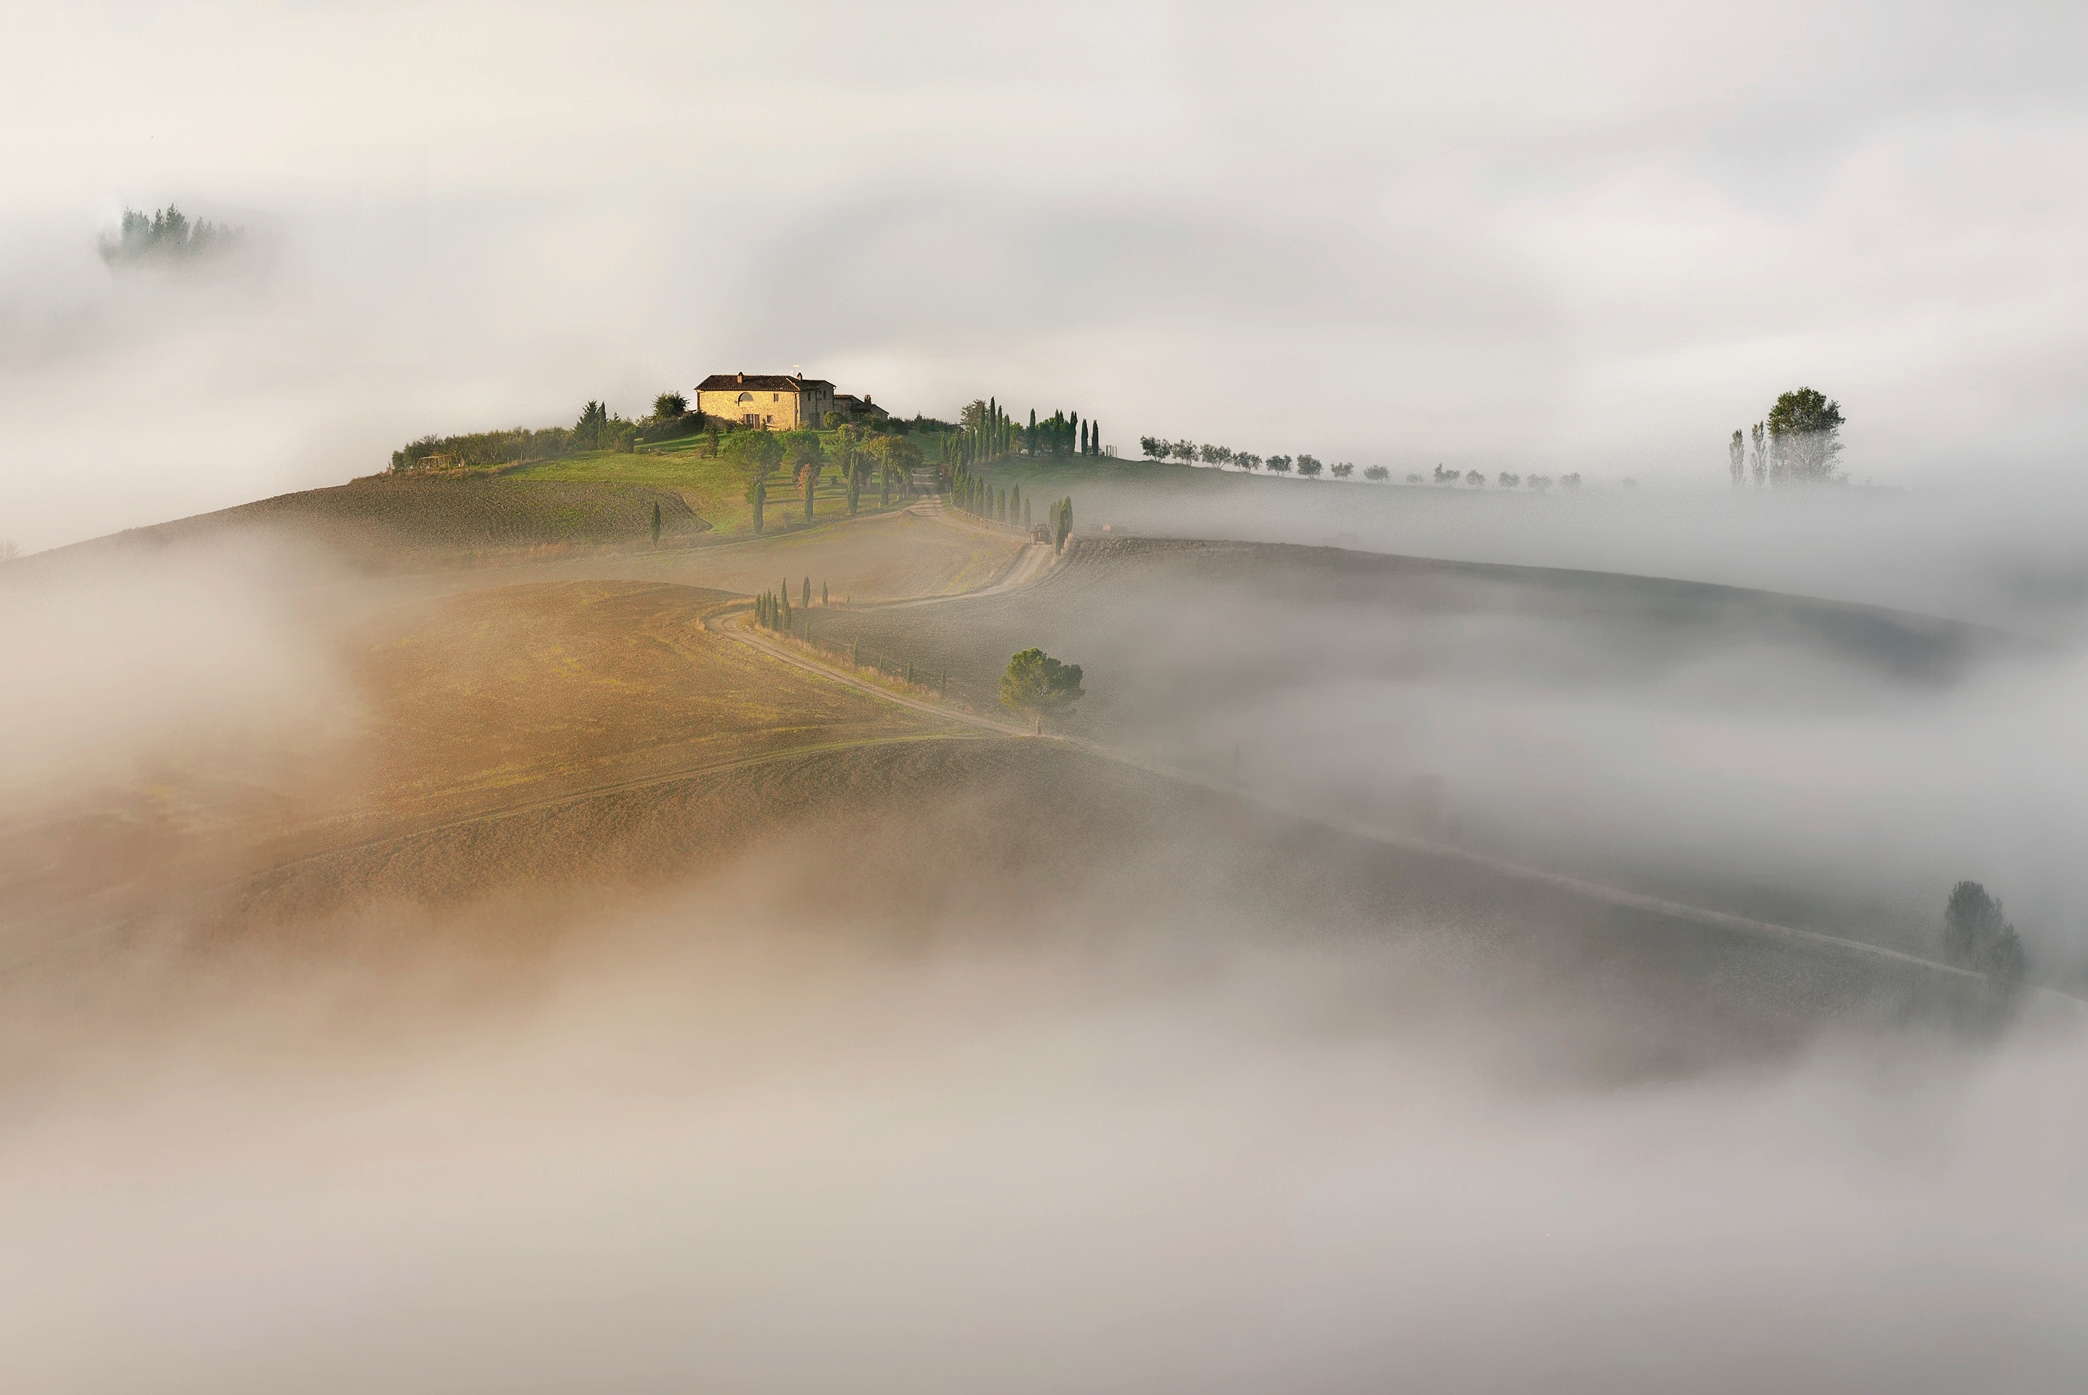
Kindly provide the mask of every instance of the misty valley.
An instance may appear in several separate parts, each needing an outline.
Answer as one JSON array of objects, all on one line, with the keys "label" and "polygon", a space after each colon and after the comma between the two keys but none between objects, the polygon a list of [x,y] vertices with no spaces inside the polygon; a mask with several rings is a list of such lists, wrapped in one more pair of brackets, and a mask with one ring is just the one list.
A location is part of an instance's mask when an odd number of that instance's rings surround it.
[{"label": "misty valley", "polygon": [[0,34],[0,975],[0,1395],[1672,1395],[2068,1395],[2088,1388],[2088,484],[2088,184],[2088,7],[2035,2],[1415,5],[794,5],[17,0]]}]

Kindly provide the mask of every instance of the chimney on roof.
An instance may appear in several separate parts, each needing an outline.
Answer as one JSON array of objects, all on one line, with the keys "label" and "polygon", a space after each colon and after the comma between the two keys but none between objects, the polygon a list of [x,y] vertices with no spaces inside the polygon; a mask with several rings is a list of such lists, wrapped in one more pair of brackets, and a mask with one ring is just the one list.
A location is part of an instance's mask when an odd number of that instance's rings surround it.
[{"label": "chimney on roof", "polygon": [[736,384],[743,385],[745,376],[743,372],[735,374]]}]

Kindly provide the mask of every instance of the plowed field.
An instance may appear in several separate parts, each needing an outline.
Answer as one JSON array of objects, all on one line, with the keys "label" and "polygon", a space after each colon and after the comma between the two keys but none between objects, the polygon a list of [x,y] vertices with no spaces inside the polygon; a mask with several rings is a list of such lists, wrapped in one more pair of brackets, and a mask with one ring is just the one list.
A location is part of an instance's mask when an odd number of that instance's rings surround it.
[{"label": "plowed field", "polygon": [[427,565],[433,553],[468,559],[474,553],[506,554],[561,545],[649,544],[652,508],[660,508],[663,543],[685,542],[710,531],[679,491],[632,485],[504,479],[459,479],[377,476],[343,486],[294,493],[116,536],[121,541],[181,542],[227,531],[261,528],[306,536],[361,564],[385,570]]}]

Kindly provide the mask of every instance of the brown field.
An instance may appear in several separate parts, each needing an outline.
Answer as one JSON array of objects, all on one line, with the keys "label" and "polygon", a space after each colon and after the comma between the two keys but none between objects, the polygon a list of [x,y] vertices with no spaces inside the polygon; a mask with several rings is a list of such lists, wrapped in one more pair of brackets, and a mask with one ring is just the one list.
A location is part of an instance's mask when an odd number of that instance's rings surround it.
[{"label": "brown field", "polygon": [[[1825,946],[1781,943],[1512,879],[1426,851],[1392,849],[1223,795],[1153,777],[1059,743],[987,738],[955,741],[898,741],[791,753],[628,789],[597,792],[307,859],[246,882],[218,924],[241,942],[389,956],[432,915],[474,926],[471,948],[508,955],[554,944],[605,904],[639,904],[651,893],[706,885],[753,877],[770,912],[792,923],[845,925],[897,947],[925,947],[963,928],[998,926],[1022,936],[1112,940],[1165,927],[1221,945],[1275,926],[1295,942],[1374,943],[1383,976],[1356,989],[1358,1012],[1440,1024],[1463,1013],[1545,1006],[1516,1070],[1631,1080],[1798,1050],[1827,1025],[1980,1022],[1994,1005],[1975,984]],[[457,913],[475,905],[495,912],[474,921]]]},{"label": "brown field", "polygon": [[635,485],[506,479],[374,476],[342,486],[292,493],[212,513],[123,533],[86,547],[128,542],[181,543],[239,531],[271,531],[314,539],[335,554],[362,567],[389,571],[502,560],[560,547],[649,545],[652,508],[657,504],[662,515],[662,544],[686,544],[711,531],[680,491]]},{"label": "brown field", "polygon": [[[989,584],[1017,555],[1015,541],[904,513],[725,546],[560,561],[472,574],[350,580],[329,632],[355,718],[286,747],[163,750],[131,786],[97,788],[4,832],[0,892],[14,913],[4,951],[17,964],[65,943],[116,946],[110,927],[146,934],[179,927],[329,936],[371,909],[595,900],[716,874],[725,862],[810,836],[824,859],[802,894],[816,898],[878,888],[901,918],[941,917],[972,893],[1064,904],[1068,889],[1116,881],[1119,908],[1196,885],[1197,894],[1362,933],[1403,921],[1486,927],[1487,940],[1531,954],[1537,928],[1659,944],[1648,965],[1695,982],[1702,957],[1742,956],[1709,994],[1746,997],[1749,1021],[1767,1009],[1751,985],[1774,983],[1787,1011],[1795,973],[1831,999],[1854,992],[1855,968],[1821,969],[1832,952],[1733,948],[1745,939],[1368,842],[1058,746],[998,738],[798,670],[704,627],[733,594],[808,576],[859,603],[814,611],[821,638],[948,669],[955,696],[988,709],[1007,653],[1034,642],[1088,665],[1094,693],[1075,726],[1134,749],[1186,703],[1286,682],[1284,646],[1228,642],[1224,621],[1254,624],[1251,596],[1382,609],[1409,626],[1429,617],[1498,614],[1593,626],[1547,660],[1572,666],[1590,650],[1659,667],[1647,635],[1674,650],[1748,631],[1800,646],[1821,645],[1912,681],[1935,681],[1979,642],[1969,631],[1871,612],[1624,578],[1567,578],[1291,548],[1089,541],[1042,583],[993,596],[927,599]],[[1298,638],[1297,662],[1365,669],[1417,662],[1411,651],[1325,645],[1323,635]],[[1220,624],[1190,635],[1169,626],[1170,604],[1194,595]]]},{"label": "brown field", "polygon": [[[987,586],[1010,569],[1022,550],[1022,540],[943,521],[932,509],[896,511],[686,549],[634,552],[545,561],[526,574],[551,578],[607,577],[666,581],[744,595],[775,590],[787,577],[795,605],[802,582],[809,577],[816,598],[823,583],[829,587],[836,605],[960,594]],[[431,585],[489,584],[483,578],[447,576],[431,579]],[[503,573],[500,584],[518,579]]]},{"label": "brown field", "polygon": [[0,829],[0,892],[12,914],[0,958],[19,958],[96,921],[150,919],[154,909],[288,860],[519,808],[789,751],[946,734],[951,726],[804,673],[704,630],[703,617],[727,599],[722,593],[658,582],[538,582],[423,597],[356,614],[331,640],[349,687],[350,720],[302,724],[288,743],[260,737],[161,746],[129,783],[71,790],[61,804],[36,803]]}]

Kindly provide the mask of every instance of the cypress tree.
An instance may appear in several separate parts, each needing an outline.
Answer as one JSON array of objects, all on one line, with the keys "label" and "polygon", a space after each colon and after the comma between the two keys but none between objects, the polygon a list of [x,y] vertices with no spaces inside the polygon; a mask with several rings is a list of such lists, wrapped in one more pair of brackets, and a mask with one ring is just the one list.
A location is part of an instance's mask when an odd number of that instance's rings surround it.
[{"label": "cypress tree", "polygon": [[662,515],[659,502],[655,500],[652,506],[650,522],[650,532],[652,545],[657,548],[662,528]]},{"label": "cypress tree", "polygon": [[1080,422],[1077,411],[1069,414],[1069,428],[1068,435],[1077,435],[1079,441],[1084,444],[1085,438],[1084,426]]},{"label": "cypress tree", "polygon": [[811,592],[809,576],[806,576],[803,581],[802,598],[803,607],[809,610],[811,603]]},{"label": "cypress tree", "polygon": [[1011,488],[1009,507],[1009,521],[1013,523],[1020,513],[1020,492],[1019,485]]},{"label": "cypress tree", "polygon": [[828,583],[823,580],[821,590],[821,606],[825,607],[830,605],[830,596]]}]

